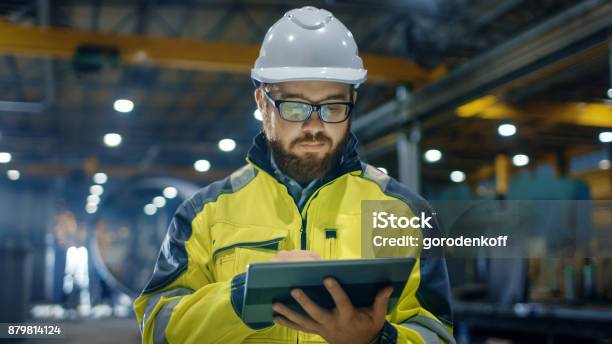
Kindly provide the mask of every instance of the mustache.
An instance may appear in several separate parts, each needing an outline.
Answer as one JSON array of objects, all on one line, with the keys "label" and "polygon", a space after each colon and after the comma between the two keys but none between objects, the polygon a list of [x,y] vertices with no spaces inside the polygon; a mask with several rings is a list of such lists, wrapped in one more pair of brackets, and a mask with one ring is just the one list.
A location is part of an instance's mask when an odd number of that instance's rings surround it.
[{"label": "mustache", "polygon": [[330,147],[332,143],[332,139],[327,136],[322,132],[319,132],[315,135],[308,133],[298,138],[291,142],[290,147],[291,148],[292,148],[296,145],[302,143],[326,143],[330,145]]}]

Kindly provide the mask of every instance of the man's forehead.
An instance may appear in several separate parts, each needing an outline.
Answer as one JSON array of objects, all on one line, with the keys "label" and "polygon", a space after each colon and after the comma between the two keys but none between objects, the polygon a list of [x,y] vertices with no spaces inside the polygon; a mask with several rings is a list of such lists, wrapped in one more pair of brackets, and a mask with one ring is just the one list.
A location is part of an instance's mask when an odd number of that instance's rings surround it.
[{"label": "man's forehead", "polygon": [[289,82],[277,83],[267,85],[268,90],[283,95],[298,96],[305,99],[318,99],[336,95],[340,98],[345,98],[350,95],[351,87],[350,85],[336,82],[326,81],[293,81]]}]

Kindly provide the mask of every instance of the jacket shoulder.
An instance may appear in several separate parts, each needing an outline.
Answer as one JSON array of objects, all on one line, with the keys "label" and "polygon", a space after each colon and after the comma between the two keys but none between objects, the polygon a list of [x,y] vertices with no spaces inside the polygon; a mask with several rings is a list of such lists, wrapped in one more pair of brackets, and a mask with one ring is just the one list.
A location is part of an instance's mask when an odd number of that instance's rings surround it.
[{"label": "jacket shoulder", "polygon": [[398,181],[394,178],[384,173],[380,170],[373,166],[362,162],[362,172],[360,177],[367,179],[377,184],[384,194],[397,198],[407,203],[419,203],[426,202],[422,197],[403,184]]},{"label": "jacket shoulder", "polygon": [[188,204],[193,212],[194,217],[202,210],[206,203],[216,201],[221,194],[234,193],[239,191],[254,180],[258,172],[256,168],[249,164],[247,164],[232,173],[228,176],[220,180],[214,182],[202,188],[186,201],[184,205]]}]

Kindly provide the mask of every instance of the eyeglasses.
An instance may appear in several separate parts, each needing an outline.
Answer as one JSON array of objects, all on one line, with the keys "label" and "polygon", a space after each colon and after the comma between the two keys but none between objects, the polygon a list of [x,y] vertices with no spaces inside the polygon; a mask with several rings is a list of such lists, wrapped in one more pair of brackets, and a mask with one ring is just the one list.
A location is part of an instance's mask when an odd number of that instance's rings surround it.
[{"label": "eyeglasses", "polygon": [[304,122],[309,119],[314,111],[316,111],[321,121],[327,123],[340,123],[346,121],[349,117],[355,104],[351,102],[342,102],[319,104],[314,104],[296,101],[278,100],[273,99],[264,89],[264,94],[269,101],[277,108],[282,119],[292,122]]}]

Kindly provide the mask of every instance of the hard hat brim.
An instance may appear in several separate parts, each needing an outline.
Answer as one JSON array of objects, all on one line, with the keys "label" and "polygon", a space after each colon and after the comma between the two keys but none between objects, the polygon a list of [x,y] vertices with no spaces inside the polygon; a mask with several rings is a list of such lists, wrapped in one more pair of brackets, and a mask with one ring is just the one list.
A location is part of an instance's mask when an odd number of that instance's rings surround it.
[{"label": "hard hat brim", "polygon": [[335,82],[358,85],[366,81],[367,77],[367,70],[363,69],[320,67],[275,67],[273,68],[253,68],[251,71],[251,77],[256,80],[263,83],[278,83],[288,81],[302,81],[311,80]]}]

